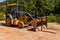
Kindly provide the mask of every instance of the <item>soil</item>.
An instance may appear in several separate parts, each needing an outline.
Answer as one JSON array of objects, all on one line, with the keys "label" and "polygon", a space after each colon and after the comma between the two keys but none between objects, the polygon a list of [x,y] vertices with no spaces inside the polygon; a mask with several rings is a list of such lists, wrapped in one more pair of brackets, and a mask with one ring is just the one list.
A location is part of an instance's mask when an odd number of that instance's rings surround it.
[{"label": "soil", "polygon": [[29,27],[21,29],[17,28],[17,26],[12,27],[6,26],[4,21],[0,21],[0,40],[60,40],[60,25],[56,23],[48,23],[48,29],[46,29],[44,25],[43,30],[44,31],[38,31],[36,32],[31,30],[30,31],[31,27]]}]

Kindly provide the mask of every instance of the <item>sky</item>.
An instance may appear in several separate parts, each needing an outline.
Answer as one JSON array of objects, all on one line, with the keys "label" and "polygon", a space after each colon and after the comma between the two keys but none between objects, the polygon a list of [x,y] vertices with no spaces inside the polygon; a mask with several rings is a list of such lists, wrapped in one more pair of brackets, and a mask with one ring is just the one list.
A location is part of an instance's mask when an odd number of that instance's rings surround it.
[{"label": "sky", "polygon": [[5,0],[0,0],[0,2],[1,2]]}]

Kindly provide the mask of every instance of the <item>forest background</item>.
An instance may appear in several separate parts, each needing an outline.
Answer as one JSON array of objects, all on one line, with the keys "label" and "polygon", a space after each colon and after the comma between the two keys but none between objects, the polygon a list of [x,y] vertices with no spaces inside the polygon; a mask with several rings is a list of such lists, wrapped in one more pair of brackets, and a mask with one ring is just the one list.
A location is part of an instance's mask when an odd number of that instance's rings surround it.
[{"label": "forest background", "polygon": [[[6,12],[6,5],[7,1],[9,3],[15,3],[16,4],[20,2],[23,2],[24,4],[25,9],[23,10],[26,12],[33,13],[33,14],[38,12],[40,16],[45,16],[43,17],[47,16],[48,20],[48,22],[55,22],[60,23],[60,0],[5,0],[1,2],[0,3],[0,20],[4,20],[5,19],[1,16]],[[37,12],[37,10],[38,10],[38,11]]]}]

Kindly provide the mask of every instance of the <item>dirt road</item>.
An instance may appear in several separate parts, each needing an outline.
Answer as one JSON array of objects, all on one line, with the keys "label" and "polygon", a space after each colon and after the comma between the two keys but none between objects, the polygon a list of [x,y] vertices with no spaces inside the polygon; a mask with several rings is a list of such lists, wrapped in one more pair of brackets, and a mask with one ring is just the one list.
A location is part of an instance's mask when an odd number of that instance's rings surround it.
[{"label": "dirt road", "polygon": [[28,31],[30,30],[27,30],[31,28],[26,28],[20,29],[16,27],[8,27],[5,25],[4,24],[5,22],[4,21],[0,21],[0,40],[60,40],[60,32],[59,28],[60,30],[60,25],[59,25],[55,23],[48,23],[48,25],[49,29],[45,29],[44,27],[44,31],[36,31],[38,32]]}]

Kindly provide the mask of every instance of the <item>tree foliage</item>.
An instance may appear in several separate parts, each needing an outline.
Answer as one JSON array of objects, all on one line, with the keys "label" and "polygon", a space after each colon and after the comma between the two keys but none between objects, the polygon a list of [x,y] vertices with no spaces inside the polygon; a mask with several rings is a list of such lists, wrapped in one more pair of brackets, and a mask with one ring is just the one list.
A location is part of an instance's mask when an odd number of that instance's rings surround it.
[{"label": "tree foliage", "polygon": [[60,12],[60,0],[6,0],[2,2],[0,2],[1,7],[0,5],[0,12],[4,12],[3,11],[5,12],[6,8],[6,4],[7,2],[12,3],[24,2],[25,11],[27,12],[36,13],[37,12],[41,15],[49,15],[51,13],[55,14],[59,14]]}]

